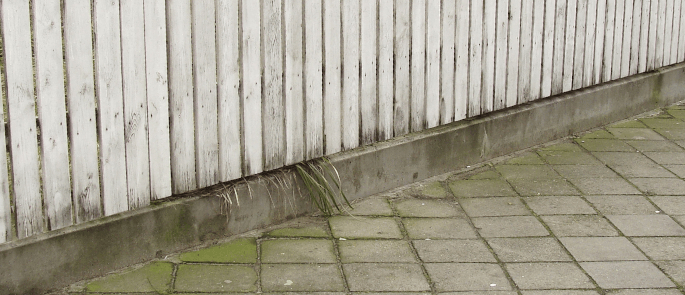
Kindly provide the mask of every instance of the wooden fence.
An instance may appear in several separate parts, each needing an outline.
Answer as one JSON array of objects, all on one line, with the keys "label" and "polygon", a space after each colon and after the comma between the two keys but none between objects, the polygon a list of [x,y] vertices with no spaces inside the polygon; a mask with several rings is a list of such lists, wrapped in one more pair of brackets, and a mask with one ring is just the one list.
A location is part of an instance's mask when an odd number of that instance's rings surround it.
[{"label": "wooden fence", "polygon": [[0,150],[10,156],[0,158],[0,167],[8,168],[0,176],[0,243],[148,205],[149,201],[277,168],[538,99],[685,61],[685,0],[173,0],[74,0],[52,1],[2,0],[0,4],[5,128],[0,128]]}]

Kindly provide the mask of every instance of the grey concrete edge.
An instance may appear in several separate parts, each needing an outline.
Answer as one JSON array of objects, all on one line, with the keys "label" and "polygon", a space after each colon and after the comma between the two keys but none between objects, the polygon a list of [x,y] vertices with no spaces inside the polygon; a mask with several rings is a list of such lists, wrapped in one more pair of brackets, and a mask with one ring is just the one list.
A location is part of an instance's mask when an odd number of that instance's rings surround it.
[{"label": "grey concrete edge", "polygon": [[[102,275],[115,270],[149,260],[162,258],[167,254],[197,246],[210,244],[218,239],[260,228],[315,211],[293,169],[285,168],[243,180],[222,184],[131,212],[127,212],[21,240],[0,245],[0,294],[38,294],[59,289],[77,281]],[[339,172],[346,195],[351,199],[361,198],[507,154],[626,118],[685,99],[685,62],[654,71],[583,89],[404,136],[330,156],[331,161]]]}]

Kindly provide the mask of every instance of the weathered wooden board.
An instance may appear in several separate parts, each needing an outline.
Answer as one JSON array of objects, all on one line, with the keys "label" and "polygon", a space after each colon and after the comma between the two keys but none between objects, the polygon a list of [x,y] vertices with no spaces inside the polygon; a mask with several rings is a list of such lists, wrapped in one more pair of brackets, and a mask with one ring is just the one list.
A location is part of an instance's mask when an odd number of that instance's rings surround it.
[{"label": "weathered wooden board", "polygon": [[441,39],[440,32],[441,21],[440,4],[440,0],[427,0],[426,16],[427,20],[427,37],[426,53],[427,57],[426,66],[426,127],[431,128],[439,125],[440,103],[439,104],[440,96],[440,43]]},{"label": "weathered wooden board", "polygon": [[321,1],[304,1],[304,7],[305,61],[305,77],[306,83],[305,96],[306,104],[305,147],[307,159],[311,159],[319,157],[323,155],[324,142],[323,109],[323,19],[322,5]]},{"label": "weathered wooden board", "polygon": [[[483,3],[480,1],[470,1],[470,24],[469,63],[469,96],[468,111],[467,115],[470,117],[476,116],[482,113],[483,109],[481,98],[482,96],[482,91],[481,87],[482,83],[483,49]],[[429,16],[428,20],[429,26],[429,35],[431,31],[431,21],[432,17]],[[427,82],[432,83],[432,79],[429,77]]]},{"label": "weathered wooden board", "polygon": [[673,37],[673,25],[674,7],[674,0],[666,0],[666,9],[665,7],[663,42],[664,40],[663,49],[663,60],[662,65],[665,66],[670,64],[671,49]]},{"label": "weathered wooden board", "polygon": [[494,105],[494,109],[501,109],[506,107],[506,95],[507,73],[507,53],[508,49],[509,17],[509,1],[498,1],[497,6],[497,16],[496,39],[495,71]]},{"label": "weathered wooden board", "polygon": [[614,42],[613,47],[612,66],[612,70],[611,79],[613,80],[617,79],[621,77],[621,65],[623,50],[622,46],[624,38],[624,25],[625,3],[626,0],[616,0],[616,5],[614,25]]},{"label": "weathered wooden board", "polygon": [[578,0],[568,0],[566,10],[566,27],[565,40],[564,59],[563,80],[562,91],[565,92],[572,90],[573,71],[575,47],[576,27],[577,5]]},{"label": "weathered wooden board", "polygon": [[566,17],[566,0],[557,0],[556,3],[555,29],[554,38],[554,54],[553,61],[552,84],[552,89],[551,94],[554,95],[562,92],[563,84],[565,41]]},{"label": "weathered wooden board", "polygon": [[410,128],[410,107],[411,87],[410,64],[411,34],[411,4],[409,0],[396,0],[395,9],[395,37],[394,50],[395,54],[394,69],[394,90],[395,88],[393,111],[393,127],[394,136],[399,136],[408,133]]},{"label": "weathered wooden board", "polygon": [[629,67],[628,75],[634,75],[638,73],[639,60],[640,42],[640,37],[641,33],[640,30],[642,10],[642,0],[634,0],[633,2],[631,37],[631,42],[629,46],[630,50]]},{"label": "weathered wooden board", "polygon": [[638,73],[642,73],[647,70],[648,48],[649,41],[650,37],[649,35],[650,29],[650,12],[651,0],[642,0],[642,6],[640,26],[639,51],[638,56]]},{"label": "weathered wooden board", "polygon": [[551,95],[552,85],[553,62],[555,53],[554,49],[555,33],[556,1],[555,0],[545,0],[545,11],[544,30],[543,53],[542,70],[543,74],[541,78],[541,97],[547,97]]},{"label": "weathered wooden board", "polygon": [[587,20],[588,0],[578,0],[577,5],[575,40],[575,48],[573,66],[572,89],[575,90],[583,87],[583,80],[585,64],[584,60],[585,56],[586,36]]},{"label": "weathered wooden board", "polygon": [[455,2],[450,0],[445,0],[442,4],[442,45],[441,56],[440,111],[440,124],[446,124],[454,121],[454,112],[455,98],[454,94],[455,72],[455,33],[456,17]]},{"label": "weathered wooden board", "polygon": [[341,35],[341,9],[339,0],[324,0],[324,49],[325,55],[324,66],[324,114],[325,154],[330,154],[338,152],[342,150],[341,109],[341,92],[342,88],[341,77],[342,73],[341,64],[341,48],[342,44]]},{"label": "weathered wooden board", "polygon": [[359,76],[360,70],[360,5],[359,0],[344,0],[342,4],[343,38],[343,91],[341,115],[342,117],[342,130],[343,134],[342,143],[344,150],[348,150],[359,146],[359,127],[360,117],[359,102],[360,80]]},{"label": "weathered wooden board", "polygon": [[582,80],[582,87],[587,87],[594,84],[594,75],[595,53],[596,45],[597,23],[597,7],[598,1],[588,1],[587,5],[587,19],[585,37],[585,43],[584,66]]},{"label": "weathered wooden board", "polygon": [[282,0],[264,0],[262,3],[262,16],[263,68],[262,120],[263,128],[264,170],[272,170],[281,167],[285,164],[285,144],[284,131],[285,115],[283,101],[283,50],[282,27]]},{"label": "weathered wooden board", "polygon": [[595,55],[593,69],[593,84],[597,84],[601,83],[603,78],[604,62],[604,44],[606,36],[605,34],[606,26],[606,10],[607,0],[598,0],[597,13],[597,19],[595,45]]},{"label": "weathered wooden board", "polygon": [[667,0],[659,0],[658,2],[656,23],[656,40],[655,49],[654,68],[658,68],[664,66],[664,51],[666,40],[664,40],[671,37],[665,37],[666,25],[666,14]]},{"label": "weathered wooden board", "polygon": [[285,140],[286,144],[285,157],[285,164],[290,165],[304,160],[304,129],[305,121],[304,116],[303,59],[304,55],[303,46],[303,0],[284,0],[284,6],[285,52],[285,85],[284,89],[285,109]]},{"label": "weathered wooden board", "polygon": [[497,0],[485,0],[484,6],[483,33],[483,62],[483,71],[481,101],[481,108],[483,112],[489,112],[494,110],[494,84],[495,70],[496,28]]},{"label": "weathered wooden board", "polygon": [[[426,92],[426,39],[427,34],[426,29],[426,3],[413,1],[412,6],[411,25],[412,23],[411,44],[412,48],[411,63],[411,132],[422,131],[426,126],[425,96]],[[363,39],[365,34],[361,34]],[[364,20],[361,25],[364,26]],[[361,30],[367,32],[370,30]]]},{"label": "weathered wooden board", "polygon": [[523,103],[530,100],[530,90],[532,41],[533,13],[533,0],[522,0],[521,17],[520,45],[518,62],[519,61],[518,69],[519,73],[518,88],[518,103]]},{"label": "weathered wooden board", "polygon": [[262,118],[262,69],[261,56],[262,50],[260,18],[261,19],[260,1],[244,0],[241,5],[242,35],[241,46],[242,50],[241,54],[242,82],[242,138],[244,155],[243,162],[243,175],[250,175],[262,172],[264,168],[263,157]]},{"label": "weathered wooden board", "polygon": [[682,0],[674,0],[673,13],[673,26],[671,46],[670,59],[669,64],[673,64],[678,63],[678,56],[681,22],[683,21],[682,8]]},{"label": "weathered wooden board", "polygon": [[544,9],[545,1],[534,1],[532,37],[531,58],[530,87],[530,91],[529,100],[535,100],[541,98],[541,78],[542,74],[543,52],[544,24]]},{"label": "weathered wooden board", "polygon": [[616,1],[622,1],[620,0],[607,0],[605,14],[606,17],[604,33],[605,32],[603,61],[602,76],[601,82],[609,82],[612,78],[612,69],[614,53],[614,40],[615,22]]},{"label": "weathered wooden board", "polygon": [[469,18],[470,12],[470,8],[468,0],[457,0],[456,8],[458,6],[456,17],[456,45],[455,94],[455,120],[460,120],[466,118],[468,109],[468,90],[469,86],[468,82],[469,66],[469,26],[470,22]]}]

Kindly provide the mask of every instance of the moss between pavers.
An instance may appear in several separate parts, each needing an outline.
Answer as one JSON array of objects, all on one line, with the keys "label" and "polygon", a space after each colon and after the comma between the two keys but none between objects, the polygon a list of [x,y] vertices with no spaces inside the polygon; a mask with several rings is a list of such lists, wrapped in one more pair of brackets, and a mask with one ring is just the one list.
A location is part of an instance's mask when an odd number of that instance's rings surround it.
[{"label": "moss between pavers", "polygon": [[457,180],[449,183],[450,188],[455,196],[460,197],[479,197],[502,196],[516,196],[516,194],[511,187],[506,181],[498,179],[488,179],[486,180]]},{"label": "moss between pavers", "polygon": [[438,198],[448,198],[452,195],[444,188],[440,182],[434,181],[435,182],[430,182],[422,184],[413,188],[413,195],[421,197]]},{"label": "moss between pavers", "polygon": [[302,228],[283,228],[270,231],[265,234],[265,236],[270,237],[310,237],[314,238],[321,237],[327,237],[329,236],[325,229],[318,227],[304,227]]},{"label": "moss between pavers", "polygon": [[[667,112],[670,115],[676,118],[683,119],[685,119],[685,109],[668,109]],[[682,107],[684,106],[679,106]]]},{"label": "moss between pavers", "polygon": [[685,128],[685,122],[679,119],[671,118],[644,118],[640,119],[644,124],[651,128],[671,128],[675,129],[680,128]]},{"label": "moss between pavers", "polygon": [[153,292],[164,293],[169,291],[172,277],[173,265],[167,262],[153,262],[143,267],[129,272],[105,277],[92,282],[86,285],[86,292]]},{"label": "moss between pavers", "polygon": [[543,147],[538,149],[538,151],[551,152],[561,151],[568,152],[580,152],[584,150],[579,146],[571,142],[563,142],[565,143],[561,143],[549,146]]},{"label": "moss between pavers", "polygon": [[256,243],[255,239],[251,238],[243,238],[208,248],[192,252],[184,253],[180,255],[180,260],[187,262],[206,262],[229,263],[255,263],[257,258]]}]

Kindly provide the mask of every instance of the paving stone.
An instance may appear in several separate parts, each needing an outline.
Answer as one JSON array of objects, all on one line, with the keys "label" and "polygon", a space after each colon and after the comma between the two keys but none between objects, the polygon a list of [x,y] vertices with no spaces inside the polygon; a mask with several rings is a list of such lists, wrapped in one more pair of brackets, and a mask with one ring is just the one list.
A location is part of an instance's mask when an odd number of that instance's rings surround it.
[{"label": "paving stone", "polygon": [[621,289],[619,290],[609,290],[604,294],[611,295],[682,295],[682,293],[676,289]]},{"label": "paving stone", "polygon": [[685,119],[685,110],[679,109],[669,109],[668,108],[667,113],[676,118],[683,119]]},{"label": "paving stone", "polygon": [[420,258],[424,262],[497,262],[493,255],[482,240],[470,239],[461,239],[459,240],[417,240],[413,241],[414,246]]},{"label": "paving stone", "polygon": [[624,141],[639,151],[644,152],[682,152],[683,148],[678,145],[673,143],[669,141],[658,140],[654,141],[636,140],[628,140]]},{"label": "paving stone", "polygon": [[614,228],[604,217],[596,215],[553,215],[551,216],[541,216],[544,222],[556,236],[560,237],[565,236],[617,236],[618,232]]},{"label": "paving stone", "polygon": [[385,240],[349,240],[338,242],[338,246],[342,263],[367,262],[416,262],[416,259],[407,241]]},{"label": "paving stone", "polygon": [[592,290],[525,290],[521,292],[521,294],[526,295],[597,295],[601,294],[596,291]]},{"label": "paving stone", "polygon": [[561,176],[557,173],[553,169],[546,165],[498,165],[494,168],[506,179],[549,179],[560,178]]},{"label": "paving stone", "polygon": [[399,216],[406,217],[448,217],[463,216],[463,213],[458,210],[454,207],[453,202],[442,201],[438,200],[405,199],[396,201],[395,205]]},{"label": "paving stone", "polygon": [[367,198],[353,204],[353,209],[351,209],[349,213],[354,216],[392,216],[393,212],[386,198],[377,198]]},{"label": "paving stone", "polygon": [[580,265],[597,283],[602,289],[618,289],[641,288],[671,288],[675,286],[662,272],[651,263],[647,261],[618,261],[614,262],[581,262]]},{"label": "paving stone", "polygon": [[487,198],[467,198],[460,200],[460,204],[468,216],[472,217],[495,216],[531,215],[531,213],[518,197],[489,197]]},{"label": "paving stone", "polygon": [[559,142],[553,142],[546,144],[546,146],[541,147],[536,150],[540,151],[556,151],[579,152],[584,152],[583,148],[578,145],[573,141],[568,140],[564,140]]},{"label": "paving stone", "polygon": [[685,123],[681,120],[674,118],[641,118],[640,121],[649,127],[655,129],[672,129],[685,128]]},{"label": "paving stone", "polygon": [[685,227],[685,215],[679,215],[677,216],[672,216],[672,218],[673,218],[683,226]]},{"label": "paving stone", "polygon": [[443,187],[442,183],[437,181],[423,183],[413,187],[410,193],[411,195],[415,196],[431,198],[448,198],[453,197],[451,193]]},{"label": "paving stone", "polygon": [[667,139],[672,140],[685,140],[685,130],[681,128],[673,128],[669,129],[663,128],[661,129],[655,129],[656,132],[661,135]]},{"label": "paving stone", "polygon": [[430,291],[430,287],[423,273],[419,264],[410,264],[388,263],[379,264],[377,263],[365,263],[363,264],[355,263],[353,264],[343,264],[343,268],[346,276],[350,291]]},{"label": "paving stone", "polygon": [[449,183],[450,188],[455,196],[460,197],[483,197],[506,196],[516,196],[516,194],[508,183],[503,180],[457,180]]},{"label": "paving stone", "polygon": [[628,195],[616,196],[607,195],[603,196],[586,196],[585,198],[601,213],[605,215],[637,215],[656,214],[659,209],[653,206],[644,196]]},{"label": "paving stone", "polygon": [[566,253],[556,239],[551,238],[491,238],[487,239],[488,244],[490,245],[500,260],[504,262],[541,262],[564,261],[572,261],[571,257]]},{"label": "paving stone", "polygon": [[629,240],[624,237],[561,237],[560,241],[577,261],[617,261],[621,260],[625,261],[634,260],[648,260]]},{"label": "paving stone", "polygon": [[685,183],[682,179],[672,178],[630,178],[629,181],[631,182],[646,194],[651,195],[685,195]]},{"label": "paving stone", "polygon": [[473,227],[465,219],[447,218],[404,218],[402,221],[410,239],[460,239],[477,238],[476,233]]},{"label": "paving stone", "polygon": [[438,292],[453,291],[484,291],[511,290],[511,287],[503,271],[499,265],[487,263],[426,263],[425,267],[435,287]]},{"label": "paving stone", "polygon": [[178,266],[175,283],[175,291],[180,292],[247,292],[256,291],[257,274],[252,266],[230,265],[187,264],[183,264]]},{"label": "paving stone", "polygon": [[622,152],[635,151],[635,148],[620,140],[612,139],[574,139],[578,144],[589,151],[620,151]]},{"label": "paving stone", "polygon": [[618,139],[637,140],[663,140],[663,137],[654,131],[650,129],[646,128],[607,128],[608,131]]},{"label": "paving stone", "polygon": [[542,165],[546,163],[541,159],[537,153],[531,152],[526,152],[526,153],[519,155],[514,158],[505,161],[506,164],[517,165]]},{"label": "paving stone", "polygon": [[664,165],[685,165],[685,151],[680,152],[643,152],[646,156],[655,161],[656,163]]},{"label": "paving stone", "polygon": [[610,215],[606,217],[626,236],[685,236],[685,229],[679,225],[670,217],[666,215]]},{"label": "paving stone", "polygon": [[585,139],[598,139],[602,138],[609,139],[615,138],[615,136],[607,131],[603,129],[600,129],[587,133],[581,135],[580,138]]},{"label": "paving stone", "polygon": [[471,180],[493,179],[501,179],[501,175],[497,172],[493,170],[485,170],[487,171],[480,172],[469,176],[468,179]]},{"label": "paving stone", "polygon": [[261,259],[262,263],[335,263],[337,260],[333,248],[333,242],[329,240],[307,239],[298,240],[286,239],[278,239],[276,240],[269,240],[261,242]]},{"label": "paving stone", "polygon": [[685,238],[681,237],[653,237],[646,238],[633,238],[632,240],[649,258],[656,260],[685,260]]},{"label": "paving stone", "polygon": [[593,165],[552,165],[553,169],[557,171],[561,176],[568,179],[589,178],[616,178],[620,176],[610,169],[605,166]]},{"label": "paving stone", "polygon": [[578,191],[564,179],[539,180],[537,179],[511,179],[509,181],[518,193],[523,196],[528,196],[545,195],[549,196],[556,195],[581,195]]},{"label": "paving stone", "polygon": [[153,262],[140,268],[125,272],[104,277],[93,281],[87,284],[85,290],[88,292],[165,292],[170,289],[172,276],[173,266],[171,263],[163,262]]},{"label": "paving stone", "polygon": [[641,153],[635,152],[592,152],[592,154],[604,163],[610,166],[629,165],[637,165],[641,166],[648,165],[654,165],[653,161],[649,158]]},{"label": "paving stone", "polygon": [[518,293],[514,291],[473,291],[467,292],[469,291],[465,292],[453,292],[439,293],[442,295],[518,295]]},{"label": "paving stone", "polygon": [[573,184],[582,192],[587,195],[596,194],[642,194],[639,190],[635,188],[632,184],[621,178],[578,178],[576,179],[567,179]]},{"label": "paving stone", "polygon": [[685,196],[650,196],[649,199],[651,199],[661,210],[667,214],[672,215],[685,215]]},{"label": "paving stone", "polygon": [[265,236],[270,237],[301,237],[322,238],[329,237],[329,233],[327,232],[325,223],[320,225],[311,226],[293,227],[288,227],[276,229],[265,233]]},{"label": "paving stone", "polygon": [[678,284],[685,287],[685,261],[683,260],[677,261],[660,261],[656,262],[657,266],[661,269],[668,275]]},{"label": "paving stone", "polygon": [[609,125],[609,127],[614,128],[646,128],[647,126],[642,123],[639,119],[628,119],[630,120],[626,120]]},{"label": "paving stone", "polygon": [[507,263],[506,268],[513,280],[520,289],[587,289],[594,288],[594,286],[588,277],[573,263]]},{"label": "paving stone", "polygon": [[663,165],[663,167],[664,167],[674,174],[681,178],[685,178],[685,165]]},{"label": "paving stone", "polygon": [[588,154],[584,152],[553,151],[538,151],[539,154],[544,158],[546,162],[552,165],[602,165],[602,163],[595,158]]},{"label": "paving stone", "polygon": [[523,199],[534,212],[539,215],[552,215],[585,214],[596,214],[596,211],[591,207],[582,198],[575,196],[543,196],[539,197],[527,197]]},{"label": "paving stone", "polygon": [[204,262],[227,263],[255,263],[257,258],[256,241],[252,238],[242,238],[215,246],[200,250],[181,254],[180,257],[181,261],[190,262]]},{"label": "paving stone", "polygon": [[332,233],[335,238],[381,238],[398,239],[402,238],[402,234],[394,218],[388,217],[375,218],[356,216],[334,216],[329,219]]},{"label": "paving stone", "polygon": [[504,217],[486,217],[472,218],[473,223],[483,237],[525,237],[548,236],[549,234],[542,224],[533,216],[508,216]]},{"label": "paving stone", "polygon": [[314,291],[344,291],[343,281],[337,265],[333,264],[262,264],[261,271],[262,292]]},{"label": "paving stone", "polygon": [[653,163],[647,163],[643,164],[633,163],[634,164],[609,165],[609,167],[624,177],[628,177],[631,178],[635,177],[642,178],[672,178],[676,177],[675,175],[663,167],[657,164]]}]

